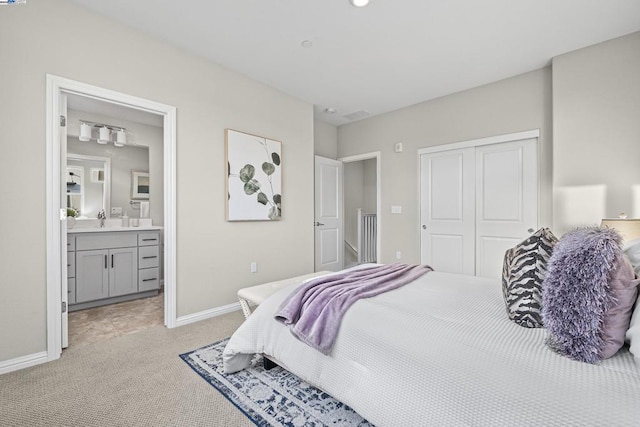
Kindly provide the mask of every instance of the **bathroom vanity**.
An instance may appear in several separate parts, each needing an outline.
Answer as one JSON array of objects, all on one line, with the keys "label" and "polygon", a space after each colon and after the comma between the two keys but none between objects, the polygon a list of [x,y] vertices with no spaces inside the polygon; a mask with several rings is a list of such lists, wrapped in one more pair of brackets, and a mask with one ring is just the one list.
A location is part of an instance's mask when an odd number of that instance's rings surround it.
[{"label": "bathroom vanity", "polygon": [[68,290],[69,311],[73,311],[157,295],[160,289],[161,273],[161,235],[162,227],[151,226],[149,227],[132,227],[76,228],[68,230],[67,246]]}]

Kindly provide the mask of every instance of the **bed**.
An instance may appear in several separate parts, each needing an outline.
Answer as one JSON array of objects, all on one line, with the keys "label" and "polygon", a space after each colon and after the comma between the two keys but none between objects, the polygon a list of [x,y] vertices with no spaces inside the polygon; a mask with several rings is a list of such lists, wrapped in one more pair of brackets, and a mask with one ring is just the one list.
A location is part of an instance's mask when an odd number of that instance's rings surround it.
[{"label": "bed", "polygon": [[267,355],[283,367],[353,408],[371,423],[380,426],[590,426],[640,426],[640,363],[625,346],[614,356],[596,365],[574,361],[551,351],[545,344],[545,329],[525,329],[507,319],[499,280],[451,274],[433,271],[398,289],[355,303],[345,314],[331,354],[324,355],[295,338],[285,326],[272,317],[280,304],[298,284],[283,288],[260,305],[231,338],[224,352],[225,371],[232,372],[246,368],[255,352]]}]

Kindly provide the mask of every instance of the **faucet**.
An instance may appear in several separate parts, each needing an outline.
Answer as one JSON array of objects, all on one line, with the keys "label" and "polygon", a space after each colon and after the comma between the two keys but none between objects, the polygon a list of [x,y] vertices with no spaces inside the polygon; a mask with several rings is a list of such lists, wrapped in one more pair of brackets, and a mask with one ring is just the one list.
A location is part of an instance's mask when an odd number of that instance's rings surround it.
[{"label": "faucet", "polygon": [[97,217],[100,221],[100,228],[104,228],[105,224],[106,216],[104,209],[101,209],[98,213]]}]

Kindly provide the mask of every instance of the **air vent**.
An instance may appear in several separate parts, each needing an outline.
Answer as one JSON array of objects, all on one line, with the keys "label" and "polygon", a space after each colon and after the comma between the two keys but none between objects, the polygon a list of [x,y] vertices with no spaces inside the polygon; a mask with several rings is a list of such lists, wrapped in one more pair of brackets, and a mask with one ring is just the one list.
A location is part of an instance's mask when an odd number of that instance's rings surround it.
[{"label": "air vent", "polygon": [[345,118],[349,120],[355,120],[367,117],[371,115],[372,114],[367,111],[363,110],[361,110],[342,116]]}]

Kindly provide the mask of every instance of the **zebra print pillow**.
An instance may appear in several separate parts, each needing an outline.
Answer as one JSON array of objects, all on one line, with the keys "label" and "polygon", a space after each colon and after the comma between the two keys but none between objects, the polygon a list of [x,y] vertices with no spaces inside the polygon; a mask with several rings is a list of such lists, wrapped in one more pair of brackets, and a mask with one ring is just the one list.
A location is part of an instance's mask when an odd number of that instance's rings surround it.
[{"label": "zebra print pillow", "polygon": [[508,315],[510,319],[521,326],[531,328],[543,327],[541,311],[542,293],[542,283],[546,273],[546,266],[554,247],[558,240],[548,228],[541,228],[515,247],[506,251],[503,266],[502,284],[504,298]]}]

